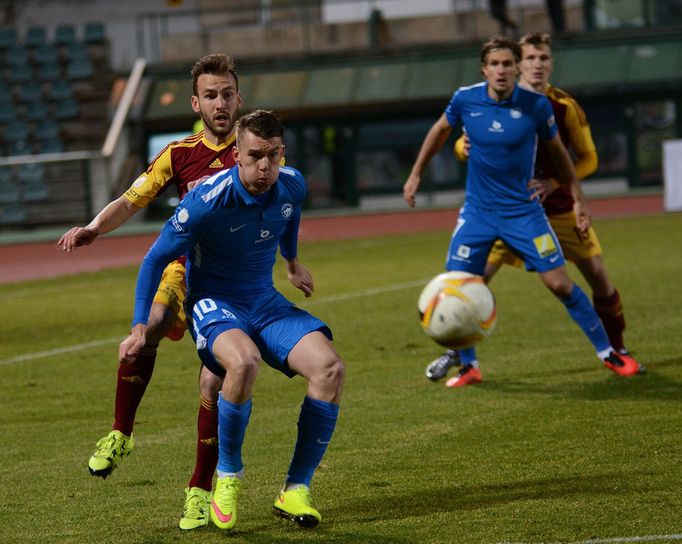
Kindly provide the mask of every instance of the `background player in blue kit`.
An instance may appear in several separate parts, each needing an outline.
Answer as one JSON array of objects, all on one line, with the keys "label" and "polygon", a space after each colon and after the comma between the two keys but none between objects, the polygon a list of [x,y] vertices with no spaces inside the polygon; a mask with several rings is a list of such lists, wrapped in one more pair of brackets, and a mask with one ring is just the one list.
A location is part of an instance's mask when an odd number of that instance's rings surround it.
[{"label": "background player in blue kit", "polygon": [[334,430],[345,373],[345,365],[331,344],[331,331],[323,322],[287,301],[273,286],[272,271],[278,246],[285,261],[287,274],[292,284],[309,296],[313,293],[312,276],[297,260],[297,241],[301,205],[306,193],[306,182],[296,169],[281,167],[283,126],[272,112],[260,110],[239,119],[235,152],[236,166],[212,177],[190,193],[180,204],[143,261],[138,278],[132,332],[120,347],[119,358],[124,361],[133,356],[144,345],[146,325],[153,296],[165,265],[179,255],[188,255],[188,285],[187,306],[198,351],[204,365],[217,375],[225,376],[218,404],[219,420],[219,448],[218,477],[210,511],[211,520],[222,529],[233,529],[237,520],[237,501],[244,472],[241,449],[251,410],[252,391],[261,359],[287,376],[302,375],[308,382],[307,394],[302,405],[298,423],[298,438],[284,486],[274,502],[274,513],[308,527],[317,525],[322,517],[311,504],[309,488],[311,479],[325,452]]},{"label": "background player in blue kit", "polygon": [[[471,143],[465,201],[451,239],[446,265],[446,270],[462,270],[483,276],[488,255],[495,240],[500,239],[527,263],[527,269],[537,271],[545,285],[562,301],[570,315],[588,337],[599,357],[608,368],[621,375],[637,374],[638,364],[631,356],[618,353],[610,344],[602,323],[584,292],[568,276],[560,246],[535,193],[527,186],[533,177],[537,137],[543,140],[557,171],[564,177],[558,181],[569,187],[574,201],[577,228],[583,233],[590,227],[590,218],[570,157],[560,140],[550,102],[545,96],[519,87],[516,83],[521,52],[517,43],[503,37],[494,37],[483,45],[481,52],[481,64],[485,82],[457,89],[444,112],[427,134],[403,190],[405,199],[411,207],[415,205],[415,195],[421,181],[421,174],[431,158],[446,142],[454,127],[461,122]],[[447,387],[459,387],[482,382],[482,377],[474,348],[459,351],[463,367],[457,375],[446,382]]]}]

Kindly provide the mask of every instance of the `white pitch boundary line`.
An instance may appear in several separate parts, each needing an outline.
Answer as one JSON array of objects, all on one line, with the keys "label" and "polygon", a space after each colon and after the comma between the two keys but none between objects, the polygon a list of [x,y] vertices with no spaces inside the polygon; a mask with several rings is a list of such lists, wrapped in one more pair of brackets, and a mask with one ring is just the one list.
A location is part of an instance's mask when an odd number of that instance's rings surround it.
[{"label": "white pitch boundary line", "polygon": [[[329,303],[348,300],[365,296],[372,296],[394,291],[415,287],[425,284],[429,280],[425,279],[373,288],[337,295],[330,296],[312,300],[306,300],[297,306],[309,306]],[[122,342],[123,337],[117,337],[115,338],[103,339],[85,343],[62,347],[51,350],[25,354],[6,359],[0,360],[0,366],[8,365],[22,362],[50,357],[67,353],[71,353],[105,345]]]},{"label": "white pitch boundary line", "polygon": [[408,282],[373,288],[337,295],[330,296],[307,300],[296,306],[309,306],[348,300],[365,296],[371,296],[404,289],[425,285],[428,279],[421,279]]},{"label": "white pitch boundary line", "polygon": [[554,541],[552,542],[536,542],[532,543],[528,542],[501,542],[497,544],[606,544],[629,543],[652,542],[661,542],[678,540],[682,540],[682,534],[671,534],[667,535],[648,535],[629,537],[619,537],[599,539],[591,539],[579,541],[565,542]]},{"label": "white pitch boundary line", "polygon": [[8,365],[37,359],[52,357],[52,356],[75,352],[105,345],[116,343],[120,343],[123,339],[123,337],[115,337],[117,338],[102,339],[89,342],[45,351],[30,353],[2,360],[0,360],[0,366]]}]

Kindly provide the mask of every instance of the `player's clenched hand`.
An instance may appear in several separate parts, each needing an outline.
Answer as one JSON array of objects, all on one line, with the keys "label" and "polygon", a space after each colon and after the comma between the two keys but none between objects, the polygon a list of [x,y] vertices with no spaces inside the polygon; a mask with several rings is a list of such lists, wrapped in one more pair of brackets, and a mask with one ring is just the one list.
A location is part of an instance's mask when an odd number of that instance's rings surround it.
[{"label": "player's clenched hand", "polygon": [[469,157],[471,148],[471,143],[465,131],[457,140],[454,147],[454,152],[458,160],[463,161],[467,161]]},{"label": "player's clenched hand", "polygon": [[138,352],[146,344],[146,325],[136,324],[131,330],[129,336],[119,345],[119,362],[127,364],[133,362]]},{"label": "player's clenched hand", "polygon": [[403,195],[405,200],[410,207],[415,207],[416,202],[415,197],[418,188],[421,180],[419,175],[412,173],[408,178],[404,185],[403,190]]},{"label": "player's clenched hand", "polygon": [[309,271],[296,260],[291,261],[287,261],[287,276],[292,285],[303,292],[306,297],[310,297],[314,292],[314,288],[312,276]]},{"label": "player's clenched hand", "polygon": [[188,190],[191,190],[197,186],[201,184],[209,178],[210,176],[207,175],[195,180],[188,182],[187,186]]},{"label": "player's clenched hand", "polygon": [[545,200],[553,190],[552,183],[550,179],[540,179],[532,178],[528,183],[527,187],[534,192],[530,195],[531,200],[539,199],[542,204]]},{"label": "player's clenched hand", "polygon": [[587,232],[591,225],[591,213],[585,202],[577,199],[574,203],[573,207],[576,218],[576,226],[579,232],[583,233]]},{"label": "player's clenched hand", "polygon": [[59,240],[57,244],[65,251],[68,253],[78,247],[91,244],[99,234],[98,230],[93,227],[74,227],[65,233]]}]

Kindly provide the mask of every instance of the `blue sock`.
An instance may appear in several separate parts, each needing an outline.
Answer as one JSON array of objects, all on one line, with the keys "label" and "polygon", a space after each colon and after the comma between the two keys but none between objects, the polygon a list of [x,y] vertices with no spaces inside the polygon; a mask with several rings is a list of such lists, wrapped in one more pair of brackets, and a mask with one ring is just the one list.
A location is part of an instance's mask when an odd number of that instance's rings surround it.
[{"label": "blue sock", "polygon": [[338,416],[339,405],[311,398],[306,396],[302,404],[298,422],[298,436],[293,455],[285,482],[310,485],[311,479],[323,456],[331,439]]},{"label": "blue sock", "polygon": [[218,400],[218,431],[219,451],[218,470],[230,473],[239,473],[243,468],[241,451],[246,429],[251,414],[252,402],[251,398],[242,404],[234,404],[224,399],[221,393]]},{"label": "blue sock", "polygon": [[572,293],[567,297],[561,300],[571,317],[583,331],[594,347],[597,352],[602,352],[609,349],[610,343],[606,332],[600,319],[586,295],[578,285],[574,283]]},{"label": "blue sock", "polygon": [[470,366],[477,360],[476,351],[474,347],[458,350],[459,355],[463,366]]}]

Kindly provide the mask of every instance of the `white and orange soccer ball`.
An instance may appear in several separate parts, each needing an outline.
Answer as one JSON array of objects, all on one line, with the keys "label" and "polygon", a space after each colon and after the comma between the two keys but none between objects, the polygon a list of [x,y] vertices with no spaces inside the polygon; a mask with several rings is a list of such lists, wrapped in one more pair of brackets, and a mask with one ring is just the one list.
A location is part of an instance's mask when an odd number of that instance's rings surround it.
[{"label": "white and orange soccer ball", "polygon": [[474,345],[488,337],[493,331],[496,321],[496,305],[494,296],[482,277],[465,272],[454,271],[440,274],[431,280],[421,292],[418,303],[418,307],[421,324],[426,334],[439,344],[454,349],[463,349]]}]

